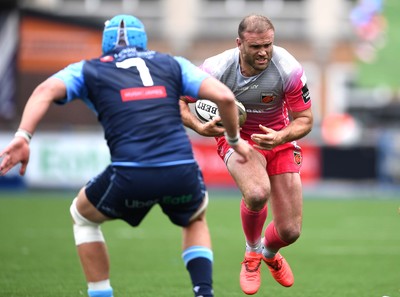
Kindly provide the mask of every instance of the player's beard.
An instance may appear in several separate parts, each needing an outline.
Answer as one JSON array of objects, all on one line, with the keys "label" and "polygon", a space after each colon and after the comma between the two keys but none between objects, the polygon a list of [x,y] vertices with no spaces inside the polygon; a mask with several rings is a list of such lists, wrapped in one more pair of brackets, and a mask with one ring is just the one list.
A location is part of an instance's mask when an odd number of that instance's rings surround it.
[{"label": "player's beard", "polygon": [[253,68],[260,71],[260,72],[264,70],[268,67],[270,61],[268,57],[263,57],[261,58],[257,57],[257,58],[253,60]]},{"label": "player's beard", "polygon": [[[240,61],[242,72],[243,75],[248,77],[257,75],[263,71],[267,68],[272,58],[272,51],[268,52],[263,56],[261,56],[257,54],[251,54],[247,52],[243,49],[240,56]],[[264,60],[261,62],[257,62],[261,60]]]},{"label": "player's beard", "polygon": [[268,57],[265,57],[261,58],[262,59],[264,60],[266,60],[261,63],[257,61],[261,59],[259,58],[261,57],[255,56],[257,57],[245,55],[244,59],[245,63],[252,68],[251,69],[250,71],[253,72],[249,75],[247,76],[253,76],[258,74],[265,70],[268,67],[270,60]]}]

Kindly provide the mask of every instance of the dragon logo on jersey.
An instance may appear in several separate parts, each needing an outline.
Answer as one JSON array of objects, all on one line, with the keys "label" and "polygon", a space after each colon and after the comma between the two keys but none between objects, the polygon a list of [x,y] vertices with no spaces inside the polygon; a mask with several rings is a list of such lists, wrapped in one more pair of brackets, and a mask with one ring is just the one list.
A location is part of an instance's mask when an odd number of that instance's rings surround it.
[{"label": "dragon logo on jersey", "polygon": [[272,93],[262,92],[261,95],[261,102],[264,103],[268,103],[272,102],[275,98],[276,96]]},{"label": "dragon logo on jersey", "polygon": [[302,161],[302,157],[301,152],[297,151],[292,152],[294,153],[294,161],[297,165],[301,165]]}]

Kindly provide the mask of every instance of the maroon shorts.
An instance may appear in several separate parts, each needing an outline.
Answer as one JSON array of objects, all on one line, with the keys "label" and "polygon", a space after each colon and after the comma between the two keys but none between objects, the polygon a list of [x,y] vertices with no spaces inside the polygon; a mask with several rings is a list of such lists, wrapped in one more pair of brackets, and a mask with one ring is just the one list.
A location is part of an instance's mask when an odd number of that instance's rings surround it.
[{"label": "maroon shorts", "polygon": [[[266,169],[269,176],[292,172],[299,173],[301,168],[302,162],[302,152],[301,147],[296,144],[296,142],[290,142],[278,146],[271,150],[262,150],[255,148],[258,152],[264,156],[267,162],[267,166]],[[219,156],[223,159],[225,163],[226,163],[230,156],[234,151],[225,140],[225,137],[217,137],[217,148]],[[255,143],[250,139],[245,139],[249,144],[254,145]]]}]

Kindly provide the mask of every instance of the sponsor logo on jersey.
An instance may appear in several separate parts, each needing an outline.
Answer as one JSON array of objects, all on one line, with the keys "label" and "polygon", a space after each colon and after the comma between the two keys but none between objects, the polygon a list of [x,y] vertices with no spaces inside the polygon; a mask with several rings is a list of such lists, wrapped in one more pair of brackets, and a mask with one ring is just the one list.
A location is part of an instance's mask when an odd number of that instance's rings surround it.
[{"label": "sponsor logo on jersey", "polygon": [[297,165],[301,165],[302,161],[302,157],[301,152],[297,151],[292,152],[294,153],[294,161]]},{"label": "sponsor logo on jersey", "polygon": [[276,96],[272,93],[262,92],[261,95],[261,102],[264,103],[268,103],[272,102],[275,98]]},{"label": "sponsor logo on jersey", "polygon": [[251,84],[253,85],[241,87],[237,89],[237,92],[244,92],[248,90],[253,90],[258,88],[260,86],[257,84]]},{"label": "sponsor logo on jersey", "polygon": [[122,89],[120,92],[122,99],[122,101],[130,101],[137,100],[150,99],[163,98],[167,97],[166,87],[162,86],[154,86],[152,87],[144,87],[134,88]]},{"label": "sponsor logo on jersey", "polygon": [[165,196],[160,199],[148,200],[135,200],[125,199],[125,207],[130,208],[147,208],[157,203],[161,203],[169,205],[177,205],[186,204],[190,202],[192,200],[193,196],[190,194],[187,195],[175,196]]},{"label": "sponsor logo on jersey", "polygon": [[307,103],[310,99],[310,95],[309,90],[307,84],[305,84],[302,88],[302,95],[304,103]]},{"label": "sponsor logo on jersey", "polygon": [[108,56],[104,56],[100,58],[100,61],[103,62],[110,62],[114,61],[114,60],[113,56],[107,55]]}]

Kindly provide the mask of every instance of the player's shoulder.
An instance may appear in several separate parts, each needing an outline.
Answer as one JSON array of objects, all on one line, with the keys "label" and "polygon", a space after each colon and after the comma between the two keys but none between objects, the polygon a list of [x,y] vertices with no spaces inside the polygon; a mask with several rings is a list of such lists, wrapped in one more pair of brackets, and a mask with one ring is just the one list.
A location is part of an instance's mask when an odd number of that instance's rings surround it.
[{"label": "player's shoulder", "polygon": [[189,60],[184,57],[180,56],[176,56],[166,52],[154,51],[154,55],[150,58],[155,63],[153,63],[157,68],[163,66],[168,67],[179,68],[184,68],[191,64]]},{"label": "player's shoulder", "polygon": [[282,47],[275,45],[273,45],[273,54],[275,58],[290,60],[293,62],[297,62],[298,63],[295,57],[286,49]]},{"label": "player's shoulder", "polygon": [[200,73],[201,73],[205,75],[207,74],[198,67],[199,66],[194,65],[191,61],[184,57],[180,56],[172,56],[173,60],[180,66],[182,74],[191,76],[189,75],[193,74],[194,75]]},{"label": "player's shoulder", "polygon": [[176,62],[182,66],[188,66],[186,65],[192,66],[196,66],[193,63],[186,58],[182,56],[172,56],[172,57]]},{"label": "player's shoulder", "polygon": [[205,71],[209,73],[213,76],[219,78],[225,71],[227,69],[233,64],[237,64],[239,61],[239,49],[237,48],[233,48],[228,50],[227,50],[216,55],[211,57],[207,58],[200,67]]},{"label": "player's shoulder", "polygon": [[289,75],[292,73],[302,69],[301,65],[295,57],[287,50],[285,48],[274,45],[273,52],[273,56],[272,61],[281,72],[287,75]]},{"label": "player's shoulder", "polygon": [[86,60],[80,60],[82,61],[72,63],[68,65],[64,68],[53,74],[52,76],[64,80],[68,79],[71,77],[81,76],[82,74],[83,68],[88,61]]}]

